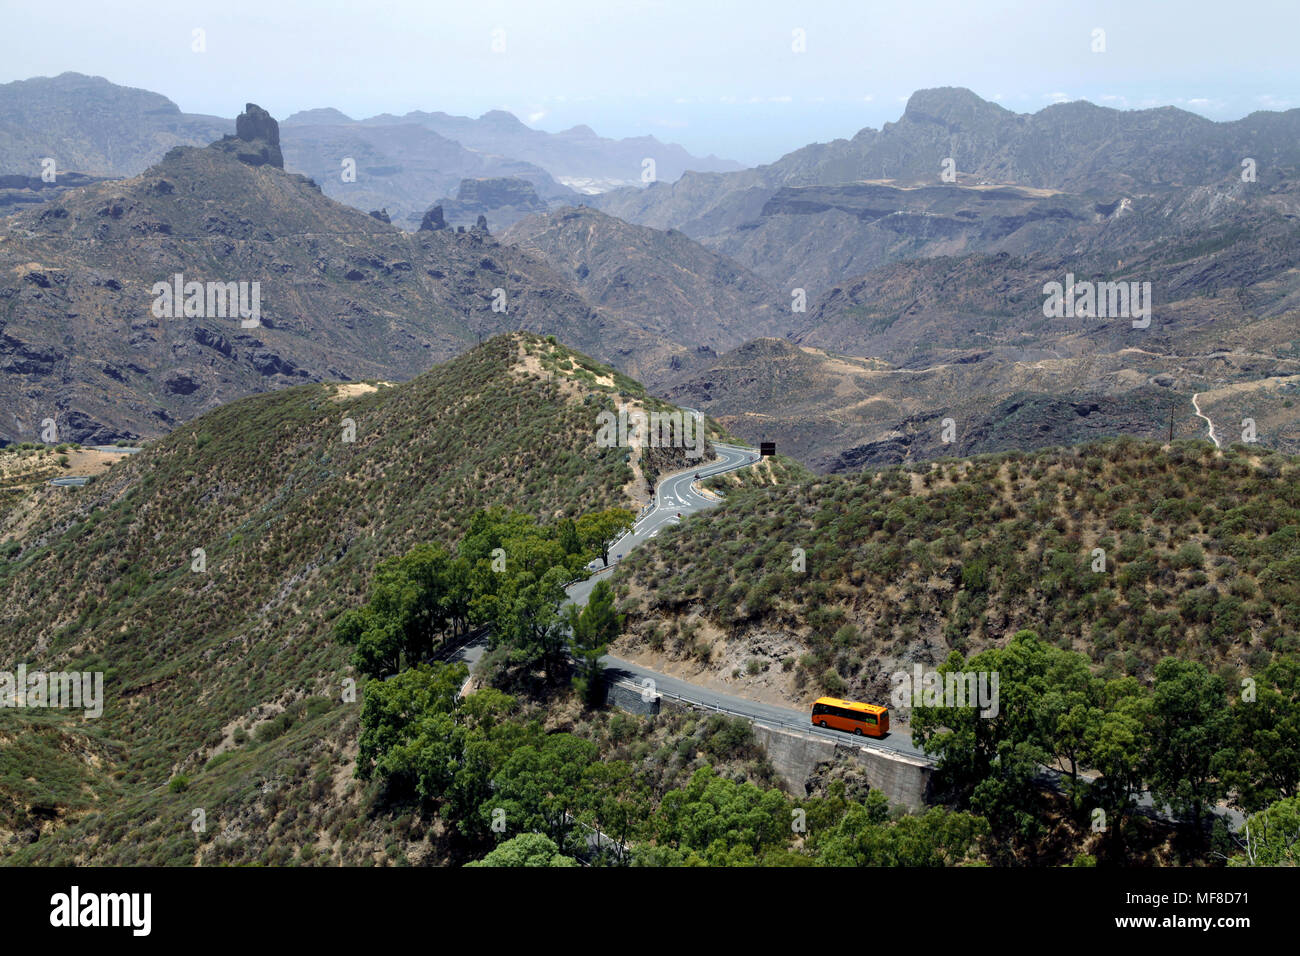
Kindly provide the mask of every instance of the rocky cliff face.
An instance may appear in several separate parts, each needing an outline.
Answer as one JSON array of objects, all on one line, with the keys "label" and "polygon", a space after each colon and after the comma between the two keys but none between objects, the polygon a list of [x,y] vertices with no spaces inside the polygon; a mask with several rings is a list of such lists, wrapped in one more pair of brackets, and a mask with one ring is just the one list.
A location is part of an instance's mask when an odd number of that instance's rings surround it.
[{"label": "rocky cliff face", "polygon": [[284,165],[280,144],[279,125],[268,112],[255,104],[249,103],[236,120],[236,133],[234,137],[226,137],[218,145],[228,145],[233,148],[237,159],[249,165],[270,165],[282,169]]},{"label": "rocky cliff face", "polygon": [[418,231],[437,231],[447,228],[443,212],[442,205],[435,205],[425,213]]},{"label": "rocky cliff face", "polygon": [[849,183],[833,185],[784,186],[767,198],[755,220],[706,243],[740,262],[789,294],[796,287],[815,298],[848,275],[872,270],[891,262],[920,257],[947,256],[976,251],[1020,254],[1057,246],[1101,227],[1105,220],[1101,204],[1081,196],[1028,188],[948,184],[905,187],[881,183]]},{"label": "rocky cliff face", "polygon": [[505,232],[502,239],[537,255],[574,281],[586,299],[600,310],[646,331],[658,344],[655,358],[641,355],[643,380],[656,387],[755,336],[781,334],[793,327],[780,296],[758,277],[736,263],[674,231],[666,232],[629,224],[586,207],[565,208],[523,220]]},{"label": "rocky cliff face", "polygon": [[[490,177],[461,180],[455,199],[442,199],[437,203],[446,224],[452,226],[476,226],[481,218],[484,222],[484,229],[501,230],[527,216],[548,210],[548,203],[540,198],[533,184],[525,179],[514,177]],[[421,228],[425,227],[422,219]]]}]

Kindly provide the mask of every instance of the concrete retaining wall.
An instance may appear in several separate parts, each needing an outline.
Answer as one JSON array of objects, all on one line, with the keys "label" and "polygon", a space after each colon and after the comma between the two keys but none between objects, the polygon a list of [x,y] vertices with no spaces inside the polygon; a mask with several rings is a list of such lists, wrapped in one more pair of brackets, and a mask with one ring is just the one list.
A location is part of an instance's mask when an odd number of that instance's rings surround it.
[{"label": "concrete retaining wall", "polygon": [[[777,772],[792,793],[798,795],[806,793],[806,784],[819,765],[841,759],[853,759],[862,766],[869,786],[882,792],[890,802],[915,810],[923,809],[929,796],[933,766],[924,760],[867,746],[848,736],[841,742],[818,735],[751,722],[755,740],[763,747]],[[660,713],[661,706],[674,710],[695,710],[690,704],[656,695],[651,701],[643,700],[643,688],[632,682],[607,682],[607,703],[628,712],[643,715]]]},{"label": "concrete retaining wall", "polygon": [[929,794],[932,765],[920,759],[863,745],[853,741],[837,742],[815,735],[754,723],[752,727],[756,739],[765,749],[774,767],[794,794],[804,794],[806,782],[818,765],[839,758],[854,759],[864,768],[868,785],[884,794],[891,804],[899,804],[913,810],[923,809]]},{"label": "concrete retaining wall", "polygon": [[644,692],[642,687],[621,681],[607,681],[606,702],[608,706],[613,706],[630,713],[641,715],[651,715],[660,713],[660,699],[657,695],[653,696],[648,701],[643,699]]}]

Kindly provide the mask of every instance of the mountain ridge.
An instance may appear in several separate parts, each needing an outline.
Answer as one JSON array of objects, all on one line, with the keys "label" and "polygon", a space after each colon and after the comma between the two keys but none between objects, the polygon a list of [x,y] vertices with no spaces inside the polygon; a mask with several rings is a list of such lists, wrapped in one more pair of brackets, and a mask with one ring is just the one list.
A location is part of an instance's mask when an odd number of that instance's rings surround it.
[{"label": "mountain ridge", "polygon": [[[108,688],[103,719],[87,722],[65,712],[13,714],[26,741],[54,739],[37,775],[58,787],[8,779],[0,785],[0,857],[30,862],[193,864],[210,858],[245,863],[277,861],[283,844],[258,821],[282,818],[304,841],[332,822],[363,821],[373,805],[377,819],[355,825],[339,846],[340,860],[370,863],[389,841],[383,804],[367,788],[350,785],[365,678],[349,666],[349,649],[334,638],[334,619],[362,602],[377,564],[420,543],[456,544],[478,508],[509,507],[546,523],[615,505],[639,508],[660,474],[687,466],[686,449],[600,447],[597,414],[621,406],[661,408],[639,384],[571,349],[528,332],[501,335],[405,383],[313,383],[230,402],[178,428],[77,490],[34,486],[35,512],[0,554],[0,653],[36,667],[103,671]],[[202,842],[177,841],[179,808],[200,794],[211,821]],[[127,827],[136,835],[130,841],[85,838]],[[178,774],[194,781],[186,794],[166,786]],[[348,677],[360,684],[352,703],[341,702]],[[334,781],[308,799],[313,776]],[[205,557],[200,571],[192,564],[196,547]]]},{"label": "mountain ridge", "polygon": [[[37,437],[41,420],[55,418],[62,440],[100,442],[155,435],[230,398],[306,380],[412,377],[487,335],[531,325],[589,346],[610,335],[635,342],[639,333],[591,310],[569,283],[544,264],[477,231],[407,233],[324,196],[311,180],[266,161],[269,141],[255,135],[252,141],[231,137],[204,148],[176,147],[141,176],[72,190],[49,203],[4,221],[0,240],[0,302],[1,436],[17,441]],[[154,286],[186,272],[192,281],[257,284],[261,301],[259,326],[247,328],[234,318],[206,314],[210,305],[199,303],[198,315],[156,316]]]}]

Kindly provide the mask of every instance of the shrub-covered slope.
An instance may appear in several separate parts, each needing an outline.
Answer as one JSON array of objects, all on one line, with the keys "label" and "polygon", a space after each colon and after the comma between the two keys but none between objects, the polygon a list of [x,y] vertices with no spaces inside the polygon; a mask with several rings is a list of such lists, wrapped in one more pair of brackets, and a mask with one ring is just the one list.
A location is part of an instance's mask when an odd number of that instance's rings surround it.
[{"label": "shrub-covered slope", "polygon": [[656,470],[686,464],[681,451],[663,450],[625,462],[626,449],[596,447],[596,413],[620,400],[644,400],[640,385],[551,341],[524,333],[500,337],[403,385],[307,385],[236,402],[196,419],[80,489],[66,490],[74,499],[0,546],[0,657],[35,669],[104,672],[104,715],[98,721],[65,711],[4,711],[0,746],[26,748],[18,777],[0,766],[0,856],[19,848],[24,862],[187,863],[203,857],[190,826],[192,809],[205,809],[208,839],[229,829],[225,860],[261,861],[279,830],[266,831],[273,820],[312,841],[332,812],[360,819],[348,859],[358,863],[387,842],[355,804],[346,809],[359,703],[341,703],[349,649],[333,640],[333,621],[341,611],[364,602],[374,565],[425,540],[454,545],[475,509],[501,504],[548,520],[620,504],[636,508]]},{"label": "shrub-covered slope", "polygon": [[1072,448],[996,455],[730,491],[721,509],[658,538],[626,559],[616,578],[630,624],[616,652],[662,656],[683,670],[802,703],[824,693],[887,700],[892,672],[941,663],[953,649],[970,654],[1029,627],[1060,646],[1084,651],[1103,672],[1147,678],[1162,655],[1201,660],[1230,674],[1258,670],[1279,652],[1296,650],[1300,625],[1300,462],[1279,453],[1259,457],[1242,445],[1220,452],[1204,442],[1177,442],[1171,447],[1122,439]]}]

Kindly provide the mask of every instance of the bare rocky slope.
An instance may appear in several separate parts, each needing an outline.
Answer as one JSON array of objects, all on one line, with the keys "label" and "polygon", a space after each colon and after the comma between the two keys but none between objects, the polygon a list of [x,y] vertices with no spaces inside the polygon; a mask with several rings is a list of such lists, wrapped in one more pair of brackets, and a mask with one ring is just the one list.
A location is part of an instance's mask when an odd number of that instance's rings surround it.
[{"label": "bare rocky slope", "polygon": [[[621,349],[638,356],[656,338],[588,306],[569,280],[521,249],[498,243],[486,230],[428,229],[412,234],[325,197],[311,180],[281,169],[278,127],[266,113],[252,106],[241,118],[241,133],[204,148],[176,147],[140,177],[82,187],[0,224],[0,440],[37,440],[47,419],[55,420],[60,440],[100,441],[158,435],[197,414],[245,394],[323,379],[410,378],[493,333],[523,328],[554,334],[604,358]],[[261,314],[255,328],[208,296],[208,283],[243,283],[251,306],[255,283]],[[169,315],[154,285],[173,284],[175,275],[205,285],[191,312],[179,298]]]},{"label": "bare rocky slope", "polygon": [[[1256,113],[1236,122],[1216,123],[1172,107],[1124,112],[1080,102],[1053,105],[1033,114],[1015,114],[964,89],[942,88],[915,92],[898,122],[860,131],[850,139],[806,146],[767,166],[731,173],[691,173],[672,183],[612,191],[592,200],[603,212],[660,229],[675,228],[730,256],[782,289],[800,288],[819,296],[833,283],[901,259],[972,252],[1020,254],[1033,249],[1073,250],[1080,227],[1096,233],[1135,205],[1159,205],[1171,193],[1192,197],[1195,189],[1241,181],[1243,159],[1252,159],[1258,192],[1266,193],[1300,165],[1300,110]],[[1217,205],[1200,196],[1200,220],[1215,216]],[[953,160],[951,182],[942,178],[947,159]]]},{"label": "bare rocky slope", "polygon": [[786,334],[794,324],[782,297],[749,270],[677,232],[632,225],[590,208],[566,208],[520,221],[504,233],[501,240],[542,258],[574,283],[592,306],[665,341],[687,347],[672,354],[655,374],[650,363],[645,368],[646,383],[656,387],[757,336]]}]

